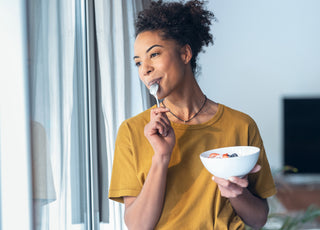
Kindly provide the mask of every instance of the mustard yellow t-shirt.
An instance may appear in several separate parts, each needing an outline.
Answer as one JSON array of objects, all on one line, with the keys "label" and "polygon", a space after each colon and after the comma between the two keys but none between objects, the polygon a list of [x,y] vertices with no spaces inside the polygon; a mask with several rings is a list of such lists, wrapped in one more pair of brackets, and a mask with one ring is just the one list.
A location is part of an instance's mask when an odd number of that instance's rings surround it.
[{"label": "mustard yellow t-shirt", "polygon": [[[212,175],[206,170],[201,162],[199,155],[203,152],[211,149],[230,146],[258,146],[261,150],[258,162],[263,168],[257,173],[249,175],[249,190],[258,197],[266,198],[275,194],[276,190],[259,131],[254,120],[247,115],[219,103],[218,112],[207,122],[196,125],[191,125],[172,123],[176,138],[176,142],[168,169],[165,199],[162,214],[155,229],[177,230],[175,229],[206,230],[214,229],[223,230],[244,229],[244,224],[240,217],[235,213],[228,199],[221,196],[217,185],[212,179]],[[115,151],[111,181],[109,192],[109,198],[119,202],[123,202],[123,196],[138,196],[146,179],[152,162],[153,150],[144,135],[144,128],[150,119],[150,108],[140,114],[123,122],[119,129],[115,147]]]}]

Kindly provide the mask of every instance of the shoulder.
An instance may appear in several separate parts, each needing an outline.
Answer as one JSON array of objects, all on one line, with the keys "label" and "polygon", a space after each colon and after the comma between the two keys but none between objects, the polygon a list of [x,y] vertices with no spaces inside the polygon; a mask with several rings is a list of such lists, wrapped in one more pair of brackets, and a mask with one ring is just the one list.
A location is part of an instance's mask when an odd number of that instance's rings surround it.
[{"label": "shoulder", "polygon": [[126,143],[132,143],[133,140],[136,140],[136,138],[140,138],[145,135],[144,134],[144,129],[145,125],[149,122],[150,118],[150,112],[151,108],[144,111],[139,114],[125,120],[121,123],[118,129],[117,134],[116,140],[116,144],[124,145]]},{"label": "shoulder", "polygon": [[251,145],[260,147],[263,145],[262,142],[259,129],[256,123],[252,117],[245,113],[231,108],[226,106],[224,106],[224,113],[225,119],[228,119],[228,124],[229,124],[236,130],[241,130],[245,132],[248,138],[248,145]]},{"label": "shoulder", "polygon": [[245,123],[251,125],[256,125],[256,124],[253,118],[249,115],[245,113],[227,106],[220,104],[223,111],[223,115],[225,119],[228,119],[231,123],[232,121],[236,122]]},{"label": "shoulder", "polygon": [[134,130],[140,127],[144,128],[144,127],[150,120],[150,112],[152,108],[150,108],[134,116],[123,121],[119,128],[119,131],[125,129],[130,129]]}]

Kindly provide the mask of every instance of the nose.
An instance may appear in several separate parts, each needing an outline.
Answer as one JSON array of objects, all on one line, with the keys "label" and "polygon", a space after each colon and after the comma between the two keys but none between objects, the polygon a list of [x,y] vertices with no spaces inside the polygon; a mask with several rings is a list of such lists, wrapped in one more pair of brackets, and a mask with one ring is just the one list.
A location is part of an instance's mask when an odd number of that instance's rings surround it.
[{"label": "nose", "polygon": [[142,65],[142,74],[145,76],[149,75],[154,70],[153,66],[149,63],[148,62],[144,62]]}]

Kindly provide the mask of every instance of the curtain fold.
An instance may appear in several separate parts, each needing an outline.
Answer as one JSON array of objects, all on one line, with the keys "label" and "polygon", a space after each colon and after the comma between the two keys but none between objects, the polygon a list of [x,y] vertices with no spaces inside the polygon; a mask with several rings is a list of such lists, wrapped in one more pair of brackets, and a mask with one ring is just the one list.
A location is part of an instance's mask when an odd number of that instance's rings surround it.
[{"label": "curtain fold", "polygon": [[99,192],[100,208],[100,221],[108,223],[115,229],[124,229],[123,216],[123,206],[115,202],[108,200],[108,189],[112,168],[114,149],[114,145],[118,128],[124,120],[143,111],[148,106],[148,95],[145,88],[141,83],[134,65],[133,59],[134,27],[134,21],[137,11],[140,11],[149,1],[138,0],[126,1],[122,1],[112,0],[108,1],[100,0],[95,0],[95,21],[97,46],[99,86],[100,109],[99,112],[99,143],[100,147],[99,156],[99,178],[100,188]]},{"label": "curtain fold", "polygon": [[[95,229],[98,222],[107,223],[109,229],[126,229],[123,220],[123,205],[108,200],[108,192],[113,160],[114,146],[117,130],[123,120],[141,112],[149,106],[149,97],[145,87],[140,81],[133,60],[134,26],[134,19],[137,11],[141,10],[150,0],[121,1],[115,0],[95,0],[93,5],[83,0],[57,0],[47,1],[35,0],[28,2],[29,72],[30,77],[31,107],[33,155],[34,200],[36,229],[62,230],[85,229]],[[95,6],[93,11],[95,31],[95,40],[91,41],[88,37],[88,25],[82,25],[89,19],[84,17],[84,6],[90,7]],[[90,46],[85,39],[95,43],[96,53],[96,73],[91,75],[87,53]],[[101,224],[100,229],[105,230]],[[99,200],[98,205],[94,202]]]},{"label": "curtain fold", "polygon": [[85,188],[86,182],[84,173],[85,163],[84,157],[86,153],[85,138],[84,132],[85,128],[83,103],[85,96],[83,92],[84,86],[81,79],[83,78],[81,51],[77,46],[81,38],[79,34],[79,26],[76,22],[76,0],[65,1],[57,0],[47,1],[35,0],[28,2],[28,34],[29,56],[29,68],[31,100],[32,146],[33,184],[33,191],[35,229],[65,230],[78,229],[77,225],[84,226],[86,206],[84,198],[86,192]]}]

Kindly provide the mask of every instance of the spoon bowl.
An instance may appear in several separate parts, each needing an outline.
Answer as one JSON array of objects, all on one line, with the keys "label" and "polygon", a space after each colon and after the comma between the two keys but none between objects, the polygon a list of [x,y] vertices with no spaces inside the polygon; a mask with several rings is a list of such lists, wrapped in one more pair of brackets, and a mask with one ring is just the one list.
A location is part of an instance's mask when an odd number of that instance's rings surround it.
[{"label": "spoon bowl", "polygon": [[156,99],[157,103],[157,107],[160,107],[159,102],[157,95],[157,92],[159,88],[159,85],[156,83],[155,83],[151,85],[149,90],[150,94],[154,96]]}]

